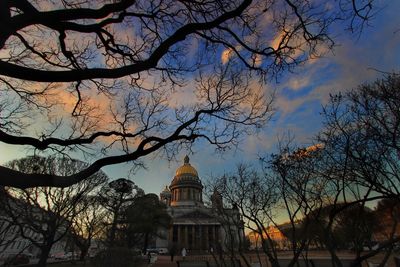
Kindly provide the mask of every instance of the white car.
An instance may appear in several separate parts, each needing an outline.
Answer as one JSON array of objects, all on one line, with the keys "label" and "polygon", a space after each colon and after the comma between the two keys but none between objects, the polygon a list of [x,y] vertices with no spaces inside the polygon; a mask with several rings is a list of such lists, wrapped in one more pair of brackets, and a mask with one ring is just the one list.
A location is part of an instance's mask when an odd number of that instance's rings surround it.
[{"label": "white car", "polygon": [[162,255],[165,255],[169,253],[167,252],[169,252],[167,248],[158,248],[158,253]]}]

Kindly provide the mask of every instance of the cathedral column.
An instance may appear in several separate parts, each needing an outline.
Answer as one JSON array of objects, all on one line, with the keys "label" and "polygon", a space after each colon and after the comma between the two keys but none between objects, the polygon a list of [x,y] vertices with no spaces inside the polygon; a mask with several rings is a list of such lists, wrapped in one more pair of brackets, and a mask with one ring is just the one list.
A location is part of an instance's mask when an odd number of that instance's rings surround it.
[{"label": "cathedral column", "polygon": [[211,233],[211,244],[213,247],[215,251],[215,225],[211,225],[210,227]]},{"label": "cathedral column", "polygon": [[199,238],[200,236],[199,241],[199,249],[202,250],[203,248],[203,225],[200,225],[199,228]]},{"label": "cathedral column", "polygon": [[186,248],[186,242],[185,244],[186,238],[186,234],[185,227],[184,225],[180,226],[183,228],[181,229],[182,237],[181,242],[182,246]]},{"label": "cathedral column", "polygon": [[205,242],[206,250],[209,250],[210,246],[209,245],[209,227],[210,226],[206,225],[204,227],[205,232],[204,234],[205,238]]},{"label": "cathedral column", "polygon": [[186,226],[183,226],[185,230],[184,233],[184,247],[187,248],[188,248],[188,225],[184,225]]},{"label": "cathedral column", "polygon": [[195,225],[191,225],[192,231],[192,249],[195,248],[196,248],[195,237]]},{"label": "cathedral column", "polygon": [[168,244],[171,245],[173,244],[173,227],[174,229],[173,225],[169,228],[168,239]]},{"label": "cathedral column", "polygon": [[181,235],[182,237],[181,229],[181,225],[177,225],[179,226],[176,228],[178,228],[178,232],[177,239],[178,244],[181,244]]},{"label": "cathedral column", "polygon": [[220,226],[218,225],[216,225],[216,238],[217,242],[221,242],[222,241],[221,238],[220,233],[221,235],[220,230]]}]

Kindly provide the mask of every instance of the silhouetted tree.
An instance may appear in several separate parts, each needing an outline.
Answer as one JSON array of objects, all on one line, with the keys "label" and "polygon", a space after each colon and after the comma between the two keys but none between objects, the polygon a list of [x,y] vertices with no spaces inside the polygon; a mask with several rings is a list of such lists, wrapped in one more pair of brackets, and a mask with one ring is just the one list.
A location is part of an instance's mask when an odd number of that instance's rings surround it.
[{"label": "silhouetted tree", "polygon": [[99,198],[102,206],[106,209],[109,216],[108,221],[107,245],[110,247],[117,246],[122,246],[125,241],[125,238],[118,235],[125,235],[123,228],[125,223],[125,213],[129,206],[133,204],[135,199],[144,195],[144,191],[132,182],[132,181],[122,178],[113,181],[108,184],[103,186],[100,192]]},{"label": "silhouetted tree", "polygon": [[[140,240],[134,244],[129,244],[130,248],[141,243],[143,251],[145,252],[151,240],[156,237],[160,237],[167,238],[162,235],[163,230],[167,230],[169,227],[171,222],[171,218],[166,209],[166,205],[160,201],[157,195],[153,194],[146,194],[146,195],[136,198],[133,202],[127,209],[125,213],[126,227],[126,235],[131,243],[135,240]],[[134,236],[137,238],[132,238]]]},{"label": "silhouetted tree", "polygon": [[[329,221],[333,222],[335,217],[359,205],[364,206],[371,202],[385,198],[399,199],[399,166],[399,136],[398,126],[400,122],[399,96],[400,78],[396,73],[385,77],[373,83],[362,85],[348,92],[331,96],[330,102],[324,109],[324,128],[318,136],[317,142],[323,143],[323,164],[325,168],[325,173],[321,173],[321,177],[328,182],[335,193],[332,199],[335,203],[346,203],[333,210]],[[383,250],[399,240],[395,238],[381,242],[377,249],[361,255],[362,247],[356,247],[356,257],[352,266],[360,266],[362,262]],[[389,256],[387,252],[380,265],[385,263]]]},{"label": "silhouetted tree", "polygon": [[[237,144],[242,134],[252,133],[264,125],[271,115],[271,98],[267,97],[262,83],[284,71],[289,70],[311,57],[319,56],[322,51],[332,48],[334,42],[328,34],[333,23],[347,21],[351,30],[359,30],[372,14],[373,0],[331,0],[322,5],[314,5],[307,1],[277,0],[266,1],[258,0],[173,1],[167,0],[135,1],[131,0],[117,1],[44,1],[32,0],[0,1],[0,94],[0,141],[10,145],[30,147],[45,154],[66,154],[80,152],[93,162],[85,168],[67,176],[23,172],[0,166],[0,184],[22,188],[41,186],[66,187],[87,178],[105,166],[128,162],[134,167],[142,166],[141,158],[161,149],[169,159],[184,145],[190,145],[197,139],[204,139],[221,150]],[[183,102],[179,96],[183,93],[187,96]]]},{"label": "silhouetted tree", "polygon": [[[330,205],[326,205],[317,210],[312,211],[308,216],[309,224],[307,231],[308,238],[316,242],[321,248],[325,248],[327,243],[334,243],[336,249],[349,249],[362,251],[364,246],[368,245],[372,239],[372,235],[376,224],[376,220],[372,210],[360,204],[351,205],[342,210],[338,211],[334,218],[330,217],[335,211],[335,209],[339,210],[346,206],[343,202]],[[330,235],[326,235],[326,232],[331,219],[333,220],[332,227]],[[327,240],[328,237],[331,240]]]},{"label": "silhouetted tree", "polygon": [[[217,179],[213,187],[217,189],[226,203],[237,208],[239,216],[243,216],[244,226],[251,231],[259,238],[262,250],[272,266],[277,267],[281,266],[278,257],[278,247],[274,236],[270,231],[271,228],[279,229],[278,221],[282,219],[282,215],[290,219],[287,227],[289,230],[285,233],[289,236],[288,240],[292,241],[290,247],[293,252],[293,256],[289,261],[288,266],[295,266],[303,251],[307,250],[309,238],[301,232],[306,230],[299,227],[299,221],[307,214],[311,211],[314,205],[320,205],[322,194],[321,190],[315,195],[316,189],[315,178],[309,168],[304,168],[301,173],[300,164],[313,168],[310,164],[312,158],[300,158],[298,154],[293,154],[286,149],[281,158],[277,155],[273,155],[270,160],[266,160],[264,164],[268,164],[264,173],[258,173],[247,166],[243,165],[238,166],[237,171],[231,174],[227,174]],[[245,254],[239,253],[243,260],[250,266],[249,262]],[[223,218],[225,210],[222,209],[217,212]]]},{"label": "silhouetted tree", "polygon": [[106,219],[108,217],[104,208],[101,203],[102,203],[100,197],[96,195],[86,196],[83,200],[78,203],[78,209],[80,212],[76,214],[72,220],[73,224],[71,230],[72,234],[71,235],[74,243],[80,250],[80,260],[84,260],[88,253],[93,239],[95,238],[99,239],[103,237],[104,233],[107,223]]},{"label": "silhouetted tree", "polygon": [[346,173],[346,181],[374,191],[378,194],[387,198],[398,198],[400,194],[400,133],[398,129],[400,124],[400,104],[398,100],[400,96],[400,75],[393,74],[373,83],[362,85],[348,93],[331,96],[330,104],[326,106],[324,110],[325,128],[319,136],[319,140],[324,143],[326,152],[332,163],[342,167],[342,173]]},{"label": "silhouetted tree", "polygon": [[[355,251],[351,266],[361,266],[365,261],[387,249],[380,265],[383,266],[388,259],[394,243],[400,241],[400,237],[396,236],[397,218],[391,218],[388,238],[380,242],[374,251],[363,252],[363,248],[369,244],[374,235],[375,226],[378,222],[372,211],[367,207],[380,200],[378,207],[382,211],[386,210],[386,218],[389,214],[396,215],[396,204],[399,198],[400,178],[399,143],[400,107],[400,75],[392,74],[374,83],[363,85],[347,93],[332,96],[331,101],[324,109],[325,124],[314,144],[304,148],[292,145],[292,137],[287,141],[279,141],[278,152],[262,159],[264,173],[261,175],[243,166],[239,167],[236,173],[225,175],[217,179],[213,188],[217,188],[227,203],[238,207],[242,216],[248,221],[247,227],[260,238],[263,249],[272,266],[280,266],[272,239],[268,233],[268,226],[275,226],[288,237],[293,254],[288,265],[293,266],[303,258],[307,259],[309,246],[321,247],[329,251],[333,266],[343,266],[343,262],[337,254],[338,249],[351,248]],[[276,213],[285,214],[288,221],[283,225],[276,224]]]},{"label": "silhouetted tree", "polygon": [[[8,197],[4,198],[2,203],[4,213],[12,220],[12,224],[17,226],[19,235],[27,240],[40,249],[41,253],[37,266],[46,266],[48,256],[53,244],[61,240],[70,232],[73,220],[81,210],[80,202],[88,195],[99,189],[101,185],[107,180],[107,176],[103,172],[98,172],[87,179],[67,188],[38,187],[26,189],[19,189],[7,187],[6,190]],[[28,173],[47,173],[57,175],[68,175],[88,166],[85,163],[67,158],[55,158],[51,157],[45,158],[35,156],[12,161],[6,164],[9,168]]]}]

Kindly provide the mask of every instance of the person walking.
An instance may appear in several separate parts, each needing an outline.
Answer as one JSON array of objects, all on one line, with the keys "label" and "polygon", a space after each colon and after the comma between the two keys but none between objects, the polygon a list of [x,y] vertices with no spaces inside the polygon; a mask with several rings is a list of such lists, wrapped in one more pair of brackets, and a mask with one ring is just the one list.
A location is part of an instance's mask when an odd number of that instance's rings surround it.
[{"label": "person walking", "polygon": [[176,251],[176,249],[175,245],[173,245],[170,247],[170,251],[168,252],[170,252],[171,262],[173,262]]},{"label": "person walking", "polygon": [[148,264],[152,263],[151,262],[151,256],[150,252],[147,252]]},{"label": "person walking", "polygon": [[183,259],[184,261],[185,259],[187,252],[185,248],[182,248],[181,254]]}]

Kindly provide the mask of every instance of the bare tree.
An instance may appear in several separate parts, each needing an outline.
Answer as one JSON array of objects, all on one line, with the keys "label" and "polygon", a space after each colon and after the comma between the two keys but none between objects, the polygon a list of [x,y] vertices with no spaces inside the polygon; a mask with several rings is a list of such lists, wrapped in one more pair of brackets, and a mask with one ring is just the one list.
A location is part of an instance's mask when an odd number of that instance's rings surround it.
[{"label": "bare tree", "polygon": [[[384,79],[368,84],[363,85],[347,93],[332,96],[330,104],[324,108],[325,127],[317,139],[325,145],[324,151],[326,162],[335,169],[331,182],[335,181],[337,185],[341,188],[336,198],[346,203],[339,211],[354,205],[360,204],[364,206],[369,201],[375,201],[381,199],[392,199],[396,202],[399,198],[399,151],[399,133],[398,129],[400,124],[399,97],[400,80],[397,74],[387,75]],[[387,240],[382,242],[376,250],[361,255],[359,250],[353,265],[358,266],[364,261],[377,254],[383,249],[393,247],[393,243],[400,240],[392,235]],[[390,249],[381,263],[382,267],[390,254]]]},{"label": "bare tree", "polygon": [[106,211],[101,204],[99,197],[91,195],[87,196],[78,203],[78,209],[80,212],[75,215],[72,219],[73,224],[71,229],[73,241],[80,250],[80,260],[84,260],[88,253],[93,240],[98,238],[98,240],[104,236],[105,229],[107,224],[106,219],[107,218]]},{"label": "bare tree", "polygon": [[4,200],[8,197],[6,192],[4,188],[0,188],[0,205],[1,209],[0,214],[0,253],[1,253],[7,249],[15,240],[18,236],[18,234],[14,229],[15,226],[12,223],[12,221],[3,210],[4,210],[3,203],[5,203]]},{"label": "bare tree", "polygon": [[[11,145],[31,147],[38,153],[84,153],[92,162],[87,168],[67,176],[25,173],[0,166],[0,184],[23,188],[41,186],[65,187],[85,179],[107,165],[129,162],[140,167],[142,157],[161,150],[169,158],[173,157],[182,144],[190,145],[195,140],[201,138],[223,150],[237,143],[241,135],[263,126],[271,114],[271,99],[265,96],[256,81],[264,81],[294,67],[309,58],[320,55],[324,47],[331,48],[335,44],[328,34],[331,25],[336,21],[347,20],[352,30],[360,29],[372,15],[373,0],[333,0],[324,5],[316,5],[307,1],[288,0],[186,1],[155,0],[149,1],[47,1],[1,1],[0,46],[0,141]],[[177,98],[177,93],[188,94],[188,101]]]},{"label": "bare tree", "polygon": [[[311,180],[312,173],[304,171],[300,173],[299,163],[305,159],[303,155],[300,159],[298,154],[291,156],[287,149],[281,158],[274,154],[270,160],[265,160],[264,165],[265,169],[264,173],[258,173],[245,165],[240,165],[235,173],[225,175],[217,180],[213,186],[228,204],[237,208],[238,212],[243,218],[244,225],[260,242],[263,256],[258,256],[260,265],[267,264],[262,261],[266,257],[271,266],[278,267],[284,264],[279,258],[278,252],[279,248],[270,229],[276,229],[286,235],[291,244],[288,248],[293,251],[293,257],[288,261],[288,266],[294,266],[308,249],[309,239],[307,233],[308,227],[307,223],[300,227],[300,222],[312,209],[312,205],[317,202],[321,205],[315,198],[311,198]],[[233,260],[237,255],[250,267],[250,259],[242,250],[231,249]],[[218,214],[223,218],[229,219],[232,215],[223,208],[218,209]],[[282,228],[282,216],[289,220]]]},{"label": "bare tree", "polygon": [[[353,261],[351,266],[358,266],[364,261],[380,252],[361,255],[363,248],[372,237],[375,221],[371,212],[367,205],[371,205],[371,202],[384,197],[372,189],[371,185],[358,183],[354,175],[357,170],[357,166],[339,147],[332,147],[332,143],[324,142],[301,149],[292,149],[285,147],[272,162],[273,170],[277,171],[279,179],[282,183],[282,188],[286,188],[281,194],[292,225],[288,232],[293,246],[298,247],[293,251],[298,251],[299,255],[307,258],[309,246],[313,244],[318,244],[329,252],[332,260],[332,266],[344,266],[344,260],[337,254],[338,250],[351,248],[355,253]],[[337,139],[329,139],[338,146]],[[296,259],[296,253],[292,259]],[[351,215],[356,218],[350,219]]]},{"label": "bare tree", "polygon": [[[399,177],[399,148],[398,128],[400,116],[398,98],[399,76],[394,74],[374,83],[363,85],[347,93],[332,96],[330,104],[324,108],[325,126],[316,139],[316,144],[305,149],[294,149],[284,146],[272,162],[272,168],[278,175],[282,190],[281,195],[289,214],[300,216],[288,216],[294,218],[293,223],[301,219],[301,228],[291,227],[297,231],[302,230],[307,237],[309,242],[315,242],[318,238],[323,247],[329,251],[334,266],[343,266],[343,262],[337,254],[338,249],[343,248],[343,241],[356,252],[351,266],[360,266],[364,262],[386,249],[393,247],[393,243],[399,241],[394,235],[394,227],[390,233],[390,237],[381,243],[377,249],[368,253],[363,253],[363,249],[372,237],[372,226],[375,222],[368,207],[378,200],[383,199],[398,199]],[[293,247],[301,240],[308,240],[291,232]],[[383,266],[388,259],[391,251],[387,250],[380,265]],[[355,220],[348,220],[349,214],[357,214]],[[346,232],[347,240],[340,240],[341,233]],[[304,224],[308,226],[308,230],[304,231]],[[340,223],[348,226],[339,227]]]},{"label": "bare tree", "polygon": [[[325,107],[324,112],[325,126],[316,140],[316,144],[303,148],[292,145],[293,139],[279,142],[278,153],[262,158],[263,168],[262,175],[242,165],[234,174],[226,175],[216,180],[214,185],[227,202],[238,207],[247,227],[261,239],[263,251],[273,267],[281,265],[274,243],[268,232],[268,226],[272,225],[281,230],[289,239],[294,254],[287,265],[293,266],[304,259],[308,267],[316,264],[308,257],[308,251],[313,245],[327,250],[331,256],[332,266],[345,266],[344,260],[338,254],[338,250],[351,247],[354,253],[350,265],[355,267],[361,265],[379,253],[384,254],[379,266],[384,266],[390,255],[394,244],[399,241],[397,222],[397,205],[399,198],[399,134],[400,116],[399,95],[400,81],[399,76],[394,74],[372,84],[367,84],[342,95],[332,96],[330,104]],[[386,229],[386,239],[380,241],[376,249],[368,252],[363,251],[373,237],[376,221],[370,207],[380,199],[378,207],[382,213],[380,219],[385,221]],[[283,225],[277,222],[275,212],[289,220]]]},{"label": "bare tree", "polygon": [[[18,231],[15,231],[16,228],[12,221],[7,215],[3,213],[0,217],[0,253],[1,253],[5,251],[18,239]],[[24,250],[25,248],[21,249]]]},{"label": "bare tree", "polygon": [[[18,233],[22,238],[26,239],[35,246],[40,249],[41,253],[38,266],[46,266],[47,259],[53,244],[63,239],[70,231],[73,219],[80,210],[81,205],[79,204],[86,195],[99,188],[99,186],[108,179],[104,173],[100,172],[87,179],[68,188],[64,188],[38,187],[27,189],[6,188],[8,197],[4,199],[3,205],[5,214],[12,220],[12,224],[18,228]],[[13,161],[8,163],[9,168],[26,172],[47,173],[61,175],[67,175],[85,167],[85,163],[78,161],[62,158],[54,158],[28,157],[22,159]]]},{"label": "bare tree", "polygon": [[[315,266],[314,259],[308,256],[309,249],[317,247],[328,250],[331,256],[333,266],[343,266],[342,259],[337,255],[337,251],[352,244],[356,252],[354,266],[361,258],[362,247],[371,237],[374,221],[370,211],[366,207],[368,201],[378,199],[382,196],[371,196],[371,192],[360,188],[353,184],[353,180],[348,180],[347,173],[342,180],[342,165],[333,164],[329,157],[333,155],[325,149],[324,145],[319,144],[303,148],[297,148],[289,142],[280,142],[278,153],[262,159],[263,165],[263,174],[257,173],[242,164],[234,174],[226,175],[215,181],[215,186],[227,202],[237,207],[244,219],[246,227],[260,239],[262,250],[272,266],[296,266],[301,260],[308,266]],[[289,244],[287,248],[291,250],[293,254],[291,258],[284,260],[279,258],[278,247],[271,230],[275,228],[285,235]],[[356,219],[350,221],[349,214],[358,214]],[[243,258],[248,262],[245,254],[240,254]],[[222,208],[218,214],[224,214]],[[287,221],[282,223],[284,217]],[[345,234],[347,239],[342,239]],[[361,261],[368,259],[364,257]],[[260,265],[262,261],[260,256]]]},{"label": "bare tree", "polygon": [[[321,132],[319,139],[325,143],[331,152],[336,151],[336,155],[342,154],[341,158],[346,159],[346,165],[352,177],[353,181],[382,195],[388,197],[398,198],[400,194],[399,188],[400,178],[399,174],[400,140],[399,128],[400,122],[400,111],[399,96],[400,80],[399,75],[394,74],[370,84],[362,85],[346,94],[332,96],[330,105],[326,107],[324,112],[326,128]],[[339,158],[331,156],[331,158]]]}]

